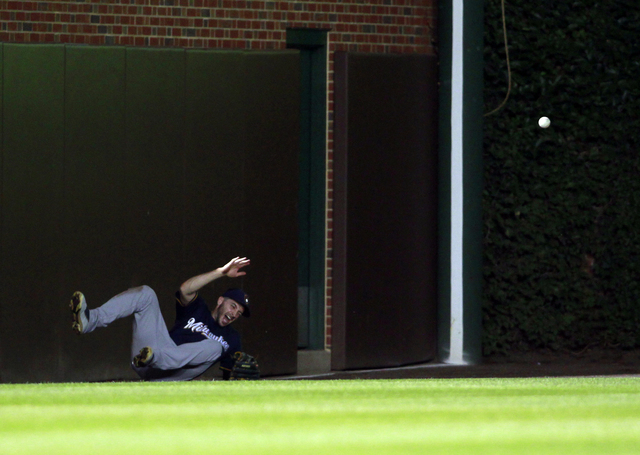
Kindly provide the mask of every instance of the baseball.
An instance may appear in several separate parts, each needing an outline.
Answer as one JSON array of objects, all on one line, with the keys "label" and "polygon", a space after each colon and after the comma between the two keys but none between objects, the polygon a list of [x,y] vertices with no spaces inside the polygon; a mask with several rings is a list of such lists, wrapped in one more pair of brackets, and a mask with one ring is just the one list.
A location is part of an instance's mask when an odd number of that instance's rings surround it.
[{"label": "baseball", "polygon": [[538,123],[541,128],[547,128],[550,126],[550,122],[551,123],[549,118],[545,116],[544,116],[539,119]]}]

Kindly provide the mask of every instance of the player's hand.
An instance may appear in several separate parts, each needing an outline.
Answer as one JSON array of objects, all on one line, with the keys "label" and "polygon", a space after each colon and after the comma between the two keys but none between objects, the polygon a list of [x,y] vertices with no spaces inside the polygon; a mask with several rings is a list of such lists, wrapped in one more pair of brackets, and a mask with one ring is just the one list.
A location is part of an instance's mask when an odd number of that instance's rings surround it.
[{"label": "player's hand", "polygon": [[245,257],[241,258],[237,256],[219,270],[222,274],[233,278],[241,276],[246,275],[246,272],[239,270],[246,266],[250,265],[250,260]]}]

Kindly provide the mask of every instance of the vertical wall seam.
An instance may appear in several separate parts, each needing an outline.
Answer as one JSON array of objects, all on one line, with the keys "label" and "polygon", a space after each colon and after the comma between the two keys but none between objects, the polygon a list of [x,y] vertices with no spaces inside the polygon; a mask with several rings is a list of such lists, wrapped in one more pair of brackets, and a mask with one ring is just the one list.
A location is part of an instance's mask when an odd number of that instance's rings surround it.
[{"label": "vertical wall seam", "polygon": [[186,250],[187,224],[186,204],[187,200],[187,155],[186,144],[188,144],[188,137],[193,129],[186,128],[187,122],[187,113],[189,100],[188,95],[188,86],[187,82],[188,76],[188,68],[189,54],[185,48],[183,63],[183,101],[182,124],[181,146],[182,166],[182,239],[182,270],[187,269],[187,254]]}]

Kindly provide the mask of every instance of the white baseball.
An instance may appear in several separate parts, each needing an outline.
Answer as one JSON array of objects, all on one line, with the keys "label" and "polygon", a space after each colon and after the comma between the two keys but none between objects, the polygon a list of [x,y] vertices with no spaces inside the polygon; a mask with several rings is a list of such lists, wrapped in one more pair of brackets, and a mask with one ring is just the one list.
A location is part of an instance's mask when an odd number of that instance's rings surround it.
[{"label": "white baseball", "polygon": [[549,127],[551,122],[549,118],[545,116],[544,116],[539,119],[538,123],[541,128],[547,128]]}]

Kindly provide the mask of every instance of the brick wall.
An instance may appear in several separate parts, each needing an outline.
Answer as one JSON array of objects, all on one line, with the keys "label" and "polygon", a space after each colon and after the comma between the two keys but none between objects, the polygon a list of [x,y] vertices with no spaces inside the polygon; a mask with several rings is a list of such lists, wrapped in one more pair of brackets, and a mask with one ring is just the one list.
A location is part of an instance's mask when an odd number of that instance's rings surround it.
[{"label": "brick wall", "polygon": [[74,1],[0,1],[0,41],[26,43],[69,43],[73,44],[265,50],[286,48],[286,29],[291,28],[329,28],[327,150],[327,227],[326,346],[331,347],[333,148],[333,55],[335,51],[385,53],[434,53],[437,0],[327,0],[323,2],[308,1],[220,0],[78,0]]},{"label": "brick wall", "polygon": [[371,52],[430,52],[435,13],[434,0],[329,0],[325,2],[295,1],[209,0],[80,0],[76,1],[0,1],[0,40],[7,42],[37,42],[150,46],[167,46],[209,48],[285,49],[286,29],[293,27],[319,27],[332,29],[332,42],[337,48]]}]

